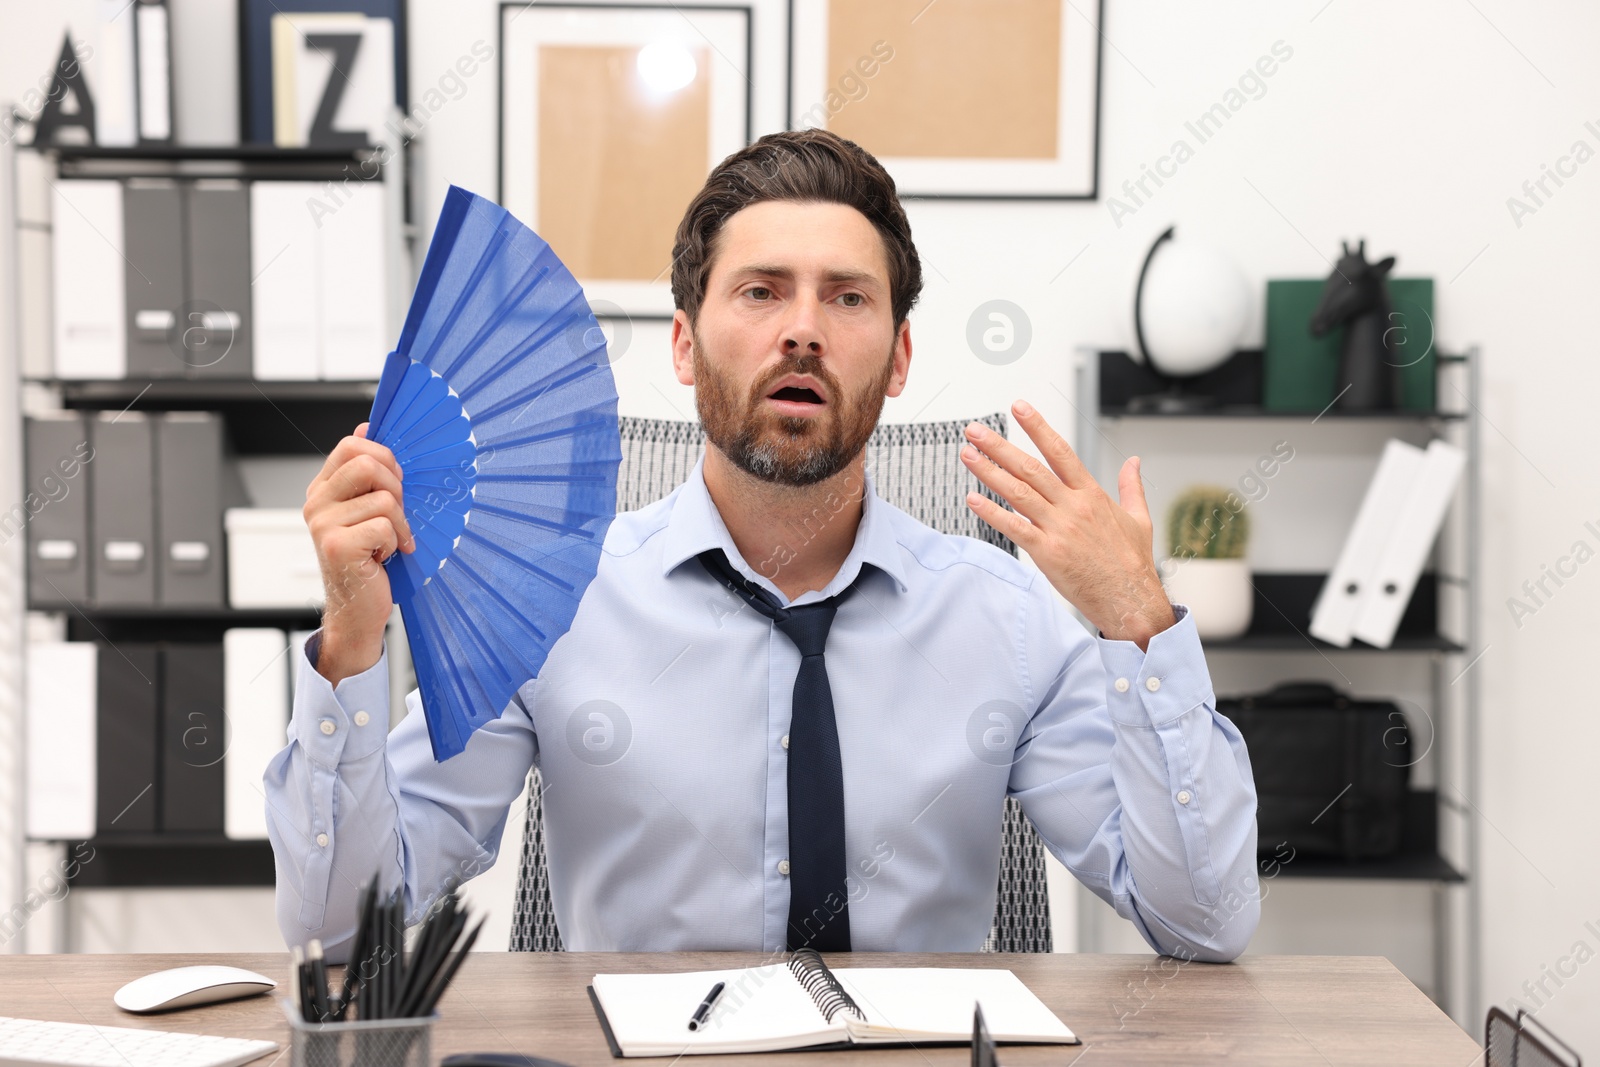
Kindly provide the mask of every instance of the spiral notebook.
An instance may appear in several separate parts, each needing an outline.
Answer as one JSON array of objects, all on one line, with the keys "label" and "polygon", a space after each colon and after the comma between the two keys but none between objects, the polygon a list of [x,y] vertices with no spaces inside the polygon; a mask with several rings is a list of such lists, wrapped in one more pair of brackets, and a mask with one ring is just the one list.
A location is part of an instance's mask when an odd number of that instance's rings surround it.
[{"label": "spiral notebook", "polygon": [[[890,1044],[969,1044],[975,1004],[980,1005],[993,1041],[1007,1043],[1076,1044],[1079,1039],[1010,970],[935,968],[830,968],[814,950],[800,950],[784,963],[753,968],[676,973],[595,975],[589,991],[614,1056],[630,1057],[778,1051]],[[720,981],[727,987],[700,1028],[690,1032],[687,1023],[709,990]]]}]

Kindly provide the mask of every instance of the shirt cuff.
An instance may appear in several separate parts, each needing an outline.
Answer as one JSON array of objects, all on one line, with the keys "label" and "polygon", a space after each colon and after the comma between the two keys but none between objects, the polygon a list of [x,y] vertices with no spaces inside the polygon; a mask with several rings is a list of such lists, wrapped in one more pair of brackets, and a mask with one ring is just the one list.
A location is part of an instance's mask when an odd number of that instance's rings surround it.
[{"label": "shirt cuff", "polygon": [[1107,700],[1112,720],[1128,726],[1159,727],[1175,721],[1197,705],[1214,704],[1215,698],[1195,624],[1186,605],[1172,604],[1176,622],[1152,637],[1143,653],[1134,641],[1108,639],[1097,629],[1097,642],[1106,672]]},{"label": "shirt cuff", "polygon": [[388,674],[386,641],[375,664],[363,672],[342,679],[336,687],[317,671],[316,662],[320,651],[321,629],[308,636],[302,654],[297,657],[294,708],[289,732],[315,763],[334,768],[342,761],[358,760],[383,749],[388,734]]}]

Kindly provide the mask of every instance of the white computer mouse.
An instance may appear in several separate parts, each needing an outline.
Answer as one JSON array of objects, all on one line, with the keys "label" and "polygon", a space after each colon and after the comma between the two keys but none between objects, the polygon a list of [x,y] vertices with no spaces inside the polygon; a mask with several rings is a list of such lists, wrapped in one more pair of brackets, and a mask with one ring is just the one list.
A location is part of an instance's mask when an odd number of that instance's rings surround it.
[{"label": "white computer mouse", "polygon": [[220,965],[196,965],[159,971],[134,980],[121,987],[114,995],[114,1004],[127,1011],[137,1013],[157,1012],[192,1007],[264,993],[275,988],[277,983],[268,977],[242,968]]}]

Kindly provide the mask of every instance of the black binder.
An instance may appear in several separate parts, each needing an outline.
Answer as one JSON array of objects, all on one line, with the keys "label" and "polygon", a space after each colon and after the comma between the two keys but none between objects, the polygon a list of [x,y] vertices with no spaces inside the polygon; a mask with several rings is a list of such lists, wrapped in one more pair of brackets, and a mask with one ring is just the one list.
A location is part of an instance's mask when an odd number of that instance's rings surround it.
[{"label": "black binder", "polygon": [[96,828],[100,836],[158,831],[158,754],[160,690],[158,645],[122,642],[114,646],[102,643],[97,654],[97,794]]},{"label": "black binder", "polygon": [[247,379],[253,378],[251,302],[250,208],[248,187],[236,180],[200,179],[187,190],[188,204],[186,227],[188,279],[183,351],[189,377]]},{"label": "black binder", "polygon": [[[31,607],[69,607],[87,602],[90,596],[88,519],[91,452],[86,423],[80,412],[60,412],[26,420],[25,507],[27,532],[28,600]],[[2,519],[7,537],[14,536],[16,517]]]},{"label": "black binder", "polygon": [[220,607],[225,605],[223,509],[248,503],[234,463],[228,454],[222,417],[211,412],[167,412],[155,419],[155,486],[157,497],[157,542],[158,602],[165,605]]},{"label": "black binder", "polygon": [[162,752],[160,779],[161,831],[223,834],[225,785],[223,759],[227,747],[222,646],[218,644],[173,644],[167,645],[163,653]]},{"label": "black binder", "polygon": [[181,186],[169,178],[129,178],[123,191],[124,211],[126,302],[126,365],[129,378],[186,377],[188,364],[180,346],[185,325],[179,321],[185,312],[186,294],[184,210]]},{"label": "black binder", "polygon": [[89,423],[94,454],[90,517],[93,547],[92,584],[95,603],[102,606],[151,606],[155,601],[153,466],[153,436],[150,421],[144,413],[103,411]]}]

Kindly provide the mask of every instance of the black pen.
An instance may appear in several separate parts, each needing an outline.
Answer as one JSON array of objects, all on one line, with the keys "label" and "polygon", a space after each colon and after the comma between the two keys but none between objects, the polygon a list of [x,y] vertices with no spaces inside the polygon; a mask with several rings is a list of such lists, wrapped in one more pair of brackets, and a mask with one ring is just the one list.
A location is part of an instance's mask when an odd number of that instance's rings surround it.
[{"label": "black pen", "polygon": [[308,944],[308,966],[311,982],[311,1006],[319,1022],[328,1022],[332,1011],[328,999],[326,964],[321,941],[317,939],[311,939]]},{"label": "black pen", "polygon": [[688,1030],[697,1031],[704,1025],[713,1007],[725,988],[725,982],[719,981],[711,989],[695,1011],[688,1023]]}]

